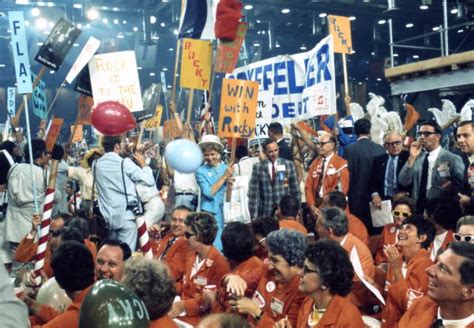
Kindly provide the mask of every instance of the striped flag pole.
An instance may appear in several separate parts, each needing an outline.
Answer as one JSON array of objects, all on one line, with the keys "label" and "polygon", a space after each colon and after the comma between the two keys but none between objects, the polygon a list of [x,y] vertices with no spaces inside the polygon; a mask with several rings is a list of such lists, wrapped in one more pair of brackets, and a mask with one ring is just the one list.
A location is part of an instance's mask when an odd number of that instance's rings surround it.
[{"label": "striped flag pole", "polygon": [[58,168],[59,160],[52,160],[51,167],[50,176],[46,192],[42,217],[40,229],[39,236],[37,251],[35,259],[34,271],[35,275],[35,284],[39,286],[41,283],[42,275],[41,277],[41,272],[44,267],[45,259],[45,255],[49,238],[49,232],[54,196],[56,180]]},{"label": "striped flag pole", "polygon": [[145,218],[144,216],[139,216],[136,218],[136,222],[138,230],[138,234],[140,246],[140,248],[145,258],[150,259],[154,258],[153,257],[153,253],[152,252],[151,245],[147,228]]}]

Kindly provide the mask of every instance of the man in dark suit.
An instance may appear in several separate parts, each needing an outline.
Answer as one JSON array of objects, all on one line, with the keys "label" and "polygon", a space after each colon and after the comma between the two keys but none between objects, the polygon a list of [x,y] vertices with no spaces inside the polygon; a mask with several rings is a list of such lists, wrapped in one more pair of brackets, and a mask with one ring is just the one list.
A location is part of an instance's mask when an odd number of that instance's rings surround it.
[{"label": "man in dark suit", "polygon": [[412,185],[412,190],[411,197],[417,200],[416,213],[423,213],[427,199],[442,197],[451,198],[457,198],[463,187],[464,179],[464,171],[465,167],[462,158],[442,148],[440,144],[442,136],[442,130],[436,122],[432,121],[425,121],[420,124],[420,128],[418,134],[418,140],[412,143],[410,147],[410,156],[405,164],[399,174],[399,183],[403,186]]},{"label": "man in dark suit", "polygon": [[459,124],[456,135],[459,148],[452,151],[457,154],[459,154],[462,158],[466,168],[465,171],[465,180],[463,192],[459,194],[459,199],[460,205],[463,209],[463,215],[474,215],[474,121],[464,121]]},{"label": "man in dark suit", "polygon": [[370,189],[370,180],[373,173],[373,164],[376,157],[385,154],[385,150],[382,146],[375,143],[370,140],[371,121],[365,119],[360,119],[355,122],[354,130],[358,138],[357,142],[346,147],[344,154],[344,158],[348,161],[350,176],[350,183],[348,196],[350,212],[360,218],[366,226],[370,234],[376,233],[373,227],[371,219],[369,204],[371,200]]},{"label": "man in dark suit", "polygon": [[376,157],[374,161],[373,172],[371,179],[371,194],[372,202],[376,207],[381,208],[381,204],[382,200],[391,199],[397,192],[404,191],[409,191],[409,189],[400,185],[398,182],[398,176],[401,169],[407,160],[409,155],[409,151],[402,150],[402,135],[397,131],[388,131],[384,136],[384,147],[388,153]]},{"label": "man in dark suit", "polygon": [[249,209],[251,218],[266,216],[273,216],[274,212],[282,197],[287,194],[294,196],[300,201],[300,195],[294,163],[283,158],[279,158],[279,151],[277,143],[269,139],[264,143],[263,148],[267,159],[255,164],[253,168],[248,190],[249,204]]},{"label": "man in dark suit", "polygon": [[277,143],[279,148],[279,157],[282,158],[286,159],[290,161],[293,161],[293,154],[291,149],[286,141],[283,137],[283,128],[281,124],[277,122],[272,122],[274,123],[269,124],[268,130],[268,134],[269,138]]}]

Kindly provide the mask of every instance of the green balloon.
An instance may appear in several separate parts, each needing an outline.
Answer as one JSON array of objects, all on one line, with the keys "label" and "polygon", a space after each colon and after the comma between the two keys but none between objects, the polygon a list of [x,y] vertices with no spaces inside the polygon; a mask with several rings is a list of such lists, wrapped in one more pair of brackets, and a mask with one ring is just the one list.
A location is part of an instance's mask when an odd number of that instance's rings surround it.
[{"label": "green balloon", "polygon": [[102,280],[95,283],[86,296],[81,306],[80,312],[79,327],[84,328],[149,328],[149,315],[143,302],[133,293],[117,282],[112,280]]}]

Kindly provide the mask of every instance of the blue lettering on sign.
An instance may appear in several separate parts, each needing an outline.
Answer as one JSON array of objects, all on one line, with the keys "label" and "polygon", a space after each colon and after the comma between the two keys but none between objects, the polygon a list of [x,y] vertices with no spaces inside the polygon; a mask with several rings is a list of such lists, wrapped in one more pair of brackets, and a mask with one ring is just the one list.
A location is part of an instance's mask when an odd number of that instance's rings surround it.
[{"label": "blue lettering on sign", "polygon": [[292,94],[299,94],[303,92],[304,86],[302,85],[300,86],[296,85],[296,76],[295,65],[294,61],[289,61],[287,62],[288,68],[288,82],[291,95]]},{"label": "blue lettering on sign", "polygon": [[250,80],[258,81],[259,85],[263,85],[262,82],[262,76],[261,76],[263,72],[263,67],[260,66],[255,68],[255,76],[254,78],[250,77]]},{"label": "blue lettering on sign", "polygon": [[272,69],[273,65],[272,64],[268,64],[264,66],[263,71],[263,90],[269,90],[270,86],[272,83],[272,79],[268,77],[268,73],[270,73],[273,75]]},{"label": "blue lettering on sign", "polygon": [[318,62],[318,68],[316,76],[317,83],[321,83],[321,72],[323,72],[325,81],[329,81],[332,80],[328,65],[329,65],[330,56],[329,49],[329,45],[325,44],[318,50],[316,54]]},{"label": "blue lettering on sign", "polygon": [[286,81],[286,72],[285,67],[286,69],[286,63],[284,62],[278,62],[273,65],[274,73],[274,95],[288,94],[288,90],[285,86],[281,86],[279,85]]}]

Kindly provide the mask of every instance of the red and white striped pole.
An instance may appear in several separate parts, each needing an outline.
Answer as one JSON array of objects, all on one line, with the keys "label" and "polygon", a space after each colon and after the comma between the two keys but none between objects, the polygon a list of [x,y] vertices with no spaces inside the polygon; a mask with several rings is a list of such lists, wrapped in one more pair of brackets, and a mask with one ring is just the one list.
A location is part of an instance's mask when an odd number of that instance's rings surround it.
[{"label": "red and white striped pole", "polygon": [[46,192],[39,236],[37,251],[35,259],[34,271],[35,275],[35,284],[40,286],[42,278],[41,271],[43,270],[45,261],[45,255],[49,238],[49,229],[51,220],[54,196],[57,172],[59,163],[58,160],[53,160],[51,164],[50,175],[48,186]]},{"label": "red and white striped pole", "polygon": [[151,244],[146,224],[145,217],[143,216],[138,216],[136,219],[136,225],[137,223],[139,241],[140,245],[140,249],[146,259],[151,259],[153,258],[153,252],[152,254]]}]

